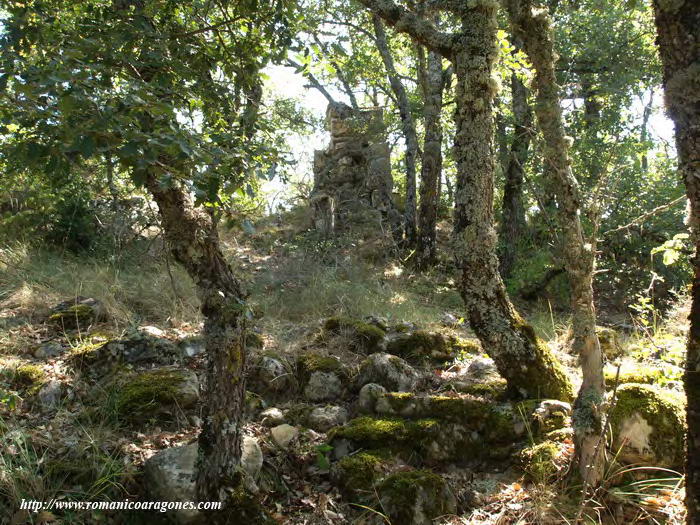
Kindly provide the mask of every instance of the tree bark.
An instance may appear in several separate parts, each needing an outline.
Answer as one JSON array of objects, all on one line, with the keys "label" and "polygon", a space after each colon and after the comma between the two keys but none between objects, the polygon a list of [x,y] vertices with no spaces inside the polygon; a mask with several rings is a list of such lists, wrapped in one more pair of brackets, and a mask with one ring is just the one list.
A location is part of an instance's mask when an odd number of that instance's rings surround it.
[{"label": "tree bark", "polygon": [[399,30],[407,32],[419,42],[446,56],[453,62],[457,79],[455,120],[456,130],[454,153],[457,167],[453,241],[454,254],[461,276],[458,287],[464,301],[469,321],[483,347],[493,357],[500,374],[506,379],[511,394],[524,397],[542,397],[568,400],[572,398],[571,385],[563,369],[548,349],[536,336],[532,327],[526,324],[511,304],[499,273],[496,251],[497,239],[493,218],[494,160],[493,141],[493,101],[497,85],[492,77],[493,67],[497,55],[496,34],[496,3],[483,1],[470,8],[467,3],[451,4],[457,6],[462,28],[460,32],[449,35],[439,32],[429,23],[388,0],[360,0],[360,2]]},{"label": "tree bark", "polygon": [[544,157],[549,167],[548,173],[553,176],[558,202],[559,223],[563,234],[563,255],[571,289],[573,336],[573,350],[579,355],[583,376],[583,381],[576,400],[574,414],[574,427],[576,431],[577,457],[582,478],[590,485],[597,486],[602,476],[604,454],[596,454],[601,428],[601,415],[605,390],[604,383],[602,354],[595,329],[596,321],[592,284],[595,262],[595,244],[593,240],[587,242],[584,236],[580,218],[581,207],[578,183],[571,170],[571,162],[568,154],[569,140],[565,134],[558,87],[555,75],[555,56],[550,16],[546,11],[534,11],[530,0],[508,0],[508,9],[514,33],[521,38],[526,52],[535,69],[533,84],[536,94],[536,117],[545,139]]},{"label": "tree bark", "polygon": [[425,62],[425,66],[420,75],[424,101],[424,124],[425,130],[421,171],[420,194],[420,202],[418,222],[418,240],[416,248],[416,267],[422,270],[426,269],[434,264],[436,259],[436,228],[439,199],[439,187],[442,169],[442,129],[440,121],[442,107],[443,81],[442,59],[440,55],[433,51],[429,51]]},{"label": "tree bark", "polygon": [[406,193],[404,217],[404,231],[406,247],[412,248],[416,245],[417,237],[417,230],[416,207],[417,203],[416,188],[416,160],[418,149],[418,142],[414,119],[411,111],[407,93],[396,70],[383,23],[379,17],[375,15],[373,21],[377,48],[382,58],[390,84],[398,105],[405,143],[406,185]]},{"label": "tree bark", "polygon": [[242,286],[222,254],[216,227],[208,213],[194,207],[188,194],[177,185],[163,186],[154,174],[148,174],[147,187],[158,205],[166,238],[174,257],[186,270],[195,282],[205,320],[203,333],[208,359],[203,408],[203,428],[199,438],[199,452],[196,483],[199,501],[227,501],[227,490],[237,487],[237,477],[241,454],[241,426],[245,395],[245,364],[246,302]]},{"label": "tree bark", "polygon": [[512,108],[515,122],[513,139],[511,143],[505,175],[500,234],[501,239],[500,270],[502,277],[506,279],[511,276],[515,263],[519,242],[525,230],[525,213],[523,201],[524,167],[527,161],[531,137],[532,113],[528,100],[528,89],[514,72],[511,76]]},{"label": "tree bark", "polygon": [[700,87],[700,8],[695,0],[666,1],[653,0],[657,33],[657,41],[663,66],[664,87],[668,114],[674,122],[679,174],[684,182],[690,207],[688,221],[695,250],[692,262],[694,274],[692,285],[692,300],[684,380],[687,402],[687,428],[686,493],[687,521],[688,525],[700,523]]}]

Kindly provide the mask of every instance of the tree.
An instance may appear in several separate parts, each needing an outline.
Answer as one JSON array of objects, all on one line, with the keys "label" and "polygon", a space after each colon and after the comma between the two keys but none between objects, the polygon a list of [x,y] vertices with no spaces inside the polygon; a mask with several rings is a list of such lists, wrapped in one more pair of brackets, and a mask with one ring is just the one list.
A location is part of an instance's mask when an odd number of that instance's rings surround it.
[{"label": "tree", "polygon": [[509,299],[499,273],[496,251],[497,239],[493,216],[493,183],[494,175],[492,106],[498,83],[492,77],[493,65],[497,55],[496,39],[498,2],[491,0],[463,3],[444,1],[433,2],[433,6],[453,10],[462,29],[451,34],[440,31],[425,18],[388,0],[359,0],[368,8],[398,30],[409,34],[421,44],[449,59],[453,64],[457,80],[455,121],[456,129],[454,153],[457,170],[453,240],[453,251],[461,276],[458,287],[464,301],[469,322],[485,349],[492,355],[501,374],[508,382],[511,393],[531,397],[539,396],[568,399],[572,396],[571,386],[559,363],[517,312]]},{"label": "tree", "polygon": [[[511,79],[512,110],[514,121],[514,130],[505,168],[505,178],[500,229],[501,251],[499,255],[501,276],[504,280],[511,276],[516,260],[517,247],[526,227],[523,193],[525,166],[527,162],[532,132],[532,110],[528,101],[529,91],[517,74],[513,71]],[[516,49],[523,47],[517,44]]]},{"label": "tree", "polygon": [[538,124],[545,138],[544,156],[554,183],[558,202],[559,224],[562,230],[565,265],[570,282],[573,319],[573,350],[579,357],[583,374],[583,381],[576,400],[574,415],[578,449],[577,454],[583,479],[593,486],[597,485],[602,475],[603,458],[598,447],[601,425],[601,414],[605,390],[604,383],[602,353],[596,333],[596,320],[592,284],[595,265],[595,239],[585,239],[580,217],[581,203],[579,185],[571,169],[571,162],[568,155],[569,141],[565,132],[555,68],[556,59],[550,18],[546,10],[535,11],[532,3],[528,0],[509,0],[507,6],[514,32],[523,41],[523,46],[535,69],[536,113]]},{"label": "tree", "polygon": [[420,185],[420,204],[418,214],[418,233],[415,260],[417,269],[425,269],[433,265],[436,259],[436,227],[440,193],[440,184],[443,163],[442,154],[442,132],[441,117],[444,91],[452,74],[451,67],[443,70],[441,54],[429,50],[426,57],[422,46],[419,46],[419,81],[423,95],[424,135]]},{"label": "tree", "polygon": [[687,403],[687,427],[686,494],[687,524],[697,524],[700,520],[700,9],[695,1],[683,0],[673,2],[654,0],[653,4],[657,31],[657,41],[663,66],[663,77],[668,113],[674,123],[678,160],[678,171],[685,185],[690,206],[688,220],[695,252],[692,262],[693,267],[692,298],[684,380]]},{"label": "tree", "polygon": [[381,56],[399,111],[405,143],[406,194],[404,216],[404,239],[406,247],[414,247],[417,241],[416,192],[416,163],[418,152],[418,141],[415,124],[410,105],[408,95],[396,69],[389,45],[384,25],[379,17],[375,15],[372,20],[377,48]]},{"label": "tree", "polygon": [[[138,0],[118,0],[112,3],[89,1],[74,6],[59,1],[10,5],[0,55],[3,72],[0,84],[6,95],[0,108],[4,122],[14,126],[3,130],[18,137],[3,155],[17,154],[30,168],[49,177],[62,176],[97,154],[119,159],[120,169],[129,173],[136,184],[146,188],[158,204],[164,233],[173,256],[182,264],[196,284],[205,320],[203,333],[208,355],[203,421],[197,468],[197,490],[200,501],[222,501],[235,512],[232,495],[240,488],[241,426],[245,393],[246,321],[249,315],[243,286],[222,254],[217,231],[219,208],[244,190],[251,175],[261,171],[266,161],[274,161],[274,151],[255,138],[262,125],[260,70],[290,42],[288,24],[294,12],[292,3],[245,1],[215,9],[197,2],[142,2]],[[229,522],[227,511],[213,515],[214,522]]]}]

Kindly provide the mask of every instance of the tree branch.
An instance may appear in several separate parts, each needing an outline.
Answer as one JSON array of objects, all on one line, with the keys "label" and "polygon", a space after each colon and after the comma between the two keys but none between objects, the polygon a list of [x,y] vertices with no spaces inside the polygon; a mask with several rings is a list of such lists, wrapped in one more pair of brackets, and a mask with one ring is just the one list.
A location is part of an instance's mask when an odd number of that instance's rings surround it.
[{"label": "tree branch", "polygon": [[304,67],[300,64],[296,62],[291,59],[287,59],[284,64],[302,71],[302,75],[310,82],[311,86],[318,90],[328,101],[331,104],[338,104],[335,100],[321,83],[310,72],[306,71]]},{"label": "tree branch", "polygon": [[387,25],[394,27],[397,31],[409,34],[413,38],[420,43],[446,57],[451,59],[454,49],[453,34],[444,33],[437,30],[432,23],[412,12],[396,4],[391,0],[358,0],[369,10],[383,19]]},{"label": "tree branch", "polygon": [[627,224],[604,232],[600,235],[604,236],[624,230],[626,230],[644,221],[648,218],[659,213],[663,212],[684,201],[688,198],[684,194],[682,196],[672,201],[657,207],[643,214]]}]

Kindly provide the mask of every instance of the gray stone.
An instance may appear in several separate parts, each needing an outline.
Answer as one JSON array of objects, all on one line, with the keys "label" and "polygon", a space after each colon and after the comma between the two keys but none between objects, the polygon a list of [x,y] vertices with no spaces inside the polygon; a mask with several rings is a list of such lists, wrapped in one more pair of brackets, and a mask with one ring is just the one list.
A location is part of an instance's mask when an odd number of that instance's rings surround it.
[{"label": "gray stone", "polygon": [[369,355],[362,363],[357,379],[357,385],[361,387],[369,383],[376,383],[386,388],[391,391],[413,391],[419,383],[420,376],[416,370],[405,361],[397,356],[386,353],[377,353]]},{"label": "gray stone", "polygon": [[332,372],[315,371],[311,375],[307,384],[304,390],[304,394],[307,399],[314,402],[331,401],[337,399],[341,396],[343,388],[342,383],[336,374]]},{"label": "gray stone", "polygon": [[483,379],[490,376],[497,376],[498,372],[494,361],[490,358],[476,357],[470,364],[467,370],[467,375],[474,379]]},{"label": "gray stone", "polygon": [[[160,451],[145,462],[144,471],[147,482],[146,486],[152,500],[165,501],[197,501],[194,477],[198,448],[196,442],[188,445],[170,448]],[[243,436],[241,466],[251,478],[258,478],[263,462],[263,454],[256,439],[248,436]],[[199,518],[199,512],[194,510],[170,510],[167,515],[176,523],[182,525],[192,525],[200,523]]]},{"label": "gray stone", "polygon": [[361,413],[374,413],[377,400],[388,390],[381,385],[374,383],[367,383],[360,389],[358,403],[358,408]]},{"label": "gray stone", "polygon": [[278,393],[288,392],[292,385],[292,377],[289,370],[281,360],[268,356],[263,356],[253,371],[252,376],[251,386],[261,393],[265,392]]},{"label": "gray stone", "polygon": [[37,397],[41,405],[43,410],[51,410],[57,408],[68,392],[67,387],[61,382],[55,379],[52,379],[41,388],[37,394]]},{"label": "gray stone", "polygon": [[[146,461],[144,468],[146,480],[146,486],[150,494],[150,499],[160,501],[197,501],[194,480],[194,471],[197,454],[197,443],[166,449],[159,452]],[[183,525],[189,525],[197,523],[199,512],[195,510],[171,510],[167,514],[174,522]]]},{"label": "gray stone", "polygon": [[308,426],[314,430],[325,433],[332,428],[344,424],[348,419],[348,414],[345,408],[338,406],[326,406],[324,407],[318,407],[314,408],[308,417]]},{"label": "gray stone", "polygon": [[265,426],[270,427],[277,426],[285,422],[285,417],[283,412],[279,408],[271,407],[260,413],[261,423]]},{"label": "gray stone", "polygon": [[48,342],[39,346],[34,353],[34,357],[38,359],[42,359],[56,357],[62,354],[65,350],[61,344],[54,342]]},{"label": "gray stone", "polygon": [[459,319],[455,316],[452,314],[448,313],[444,313],[440,318],[440,322],[445,326],[450,327],[454,327],[459,325]]},{"label": "gray stone", "polygon": [[299,435],[299,430],[295,427],[288,424],[283,424],[272,428],[271,432],[273,440],[279,447],[286,449],[290,444]]},{"label": "gray stone", "polygon": [[331,135],[330,143],[326,149],[314,151],[314,185],[310,199],[315,228],[328,233],[340,230],[347,230],[355,224],[366,222],[368,215],[374,215],[375,219],[389,224],[388,231],[393,231],[399,226],[393,222],[396,218],[396,210],[392,198],[393,180],[391,174],[390,151],[386,141],[386,130],[381,109],[358,110],[341,103],[331,103],[327,108],[326,123]]},{"label": "gray stone", "polygon": [[181,356],[188,358],[190,358],[200,354],[205,351],[205,345],[203,339],[200,337],[190,337],[181,340],[178,346]]},{"label": "gray stone", "polygon": [[257,439],[249,436],[244,436],[242,444],[242,452],[241,465],[248,475],[255,479],[257,478],[261,470],[263,463],[263,453]]}]

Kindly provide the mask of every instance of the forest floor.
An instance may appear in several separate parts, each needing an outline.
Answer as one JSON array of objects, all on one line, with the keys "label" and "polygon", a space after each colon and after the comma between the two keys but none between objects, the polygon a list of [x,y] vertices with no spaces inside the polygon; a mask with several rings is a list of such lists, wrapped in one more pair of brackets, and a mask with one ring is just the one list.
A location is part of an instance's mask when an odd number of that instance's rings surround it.
[{"label": "forest floor", "polygon": [[[158,242],[139,242],[107,261],[16,245],[0,249],[0,523],[152,523],[156,516],[96,512],[32,514],[18,510],[21,500],[106,500],[149,499],[142,466],[159,450],[194,442],[201,426],[199,402],[127,413],[124,393],[129,381],[154,368],[189,370],[201,378],[205,362],[197,335],[202,323],[193,286],[181,269],[165,260]],[[399,340],[401,331],[439,333],[444,340],[470,343],[443,359],[410,360],[419,379],[414,389],[432,397],[465,397],[459,384],[499,386],[485,349],[473,349],[474,336],[462,321],[462,304],[450,273],[439,268],[422,275],[384,256],[376,245],[348,240],[330,242],[295,233],[292,228],[270,220],[251,235],[225,235],[227,253],[249,286],[259,344],[251,352],[251,369],[267,357],[281,362],[296,379],[309,372],[308,355],[340,358],[342,379],[356,377],[368,352],[359,346],[354,327],[335,331],[323,321],[336,317],[386,325]],[[336,399],[308,394],[302,387],[273,388],[253,369],[245,434],[257,439],[265,460],[256,475],[263,506],[278,523],[390,523],[384,500],[375,492],[354,500],[339,477],[333,449],[327,444],[339,435],[324,422],[340,414],[338,424],[358,414],[357,391],[343,383]],[[447,513],[435,522],[452,524],[573,523],[580,508],[580,492],[569,468],[573,445],[570,432],[561,432],[544,477],[526,473],[516,448],[497,460],[474,457],[467,461],[392,460],[391,473],[415,470],[438,473],[453,496]],[[620,362],[620,377],[658,385],[670,391],[680,391],[687,304],[681,300],[673,311],[647,325],[636,323],[624,312],[601,312],[599,323],[616,330],[606,374],[612,379]],[[602,490],[594,495],[584,511],[594,523],[683,523],[682,481],[678,475],[659,471],[660,482],[619,481],[620,471],[610,471]],[[546,303],[518,305],[525,316],[566,367],[575,383],[579,380],[575,357],[568,354],[568,322],[566,314]],[[53,306],[77,296],[97,299],[100,317],[77,327],[51,318]],[[139,355],[130,361],[96,351],[115,340]],[[292,423],[294,435],[289,444],[281,442],[270,430],[280,422]],[[314,408],[327,409],[330,401],[338,409],[321,422],[309,423]],[[168,395],[153,394],[148,404],[169,403]],[[497,391],[483,393],[487,403],[501,403]],[[479,368],[486,370],[487,381],[472,377]],[[527,447],[529,428],[518,448]]]}]

